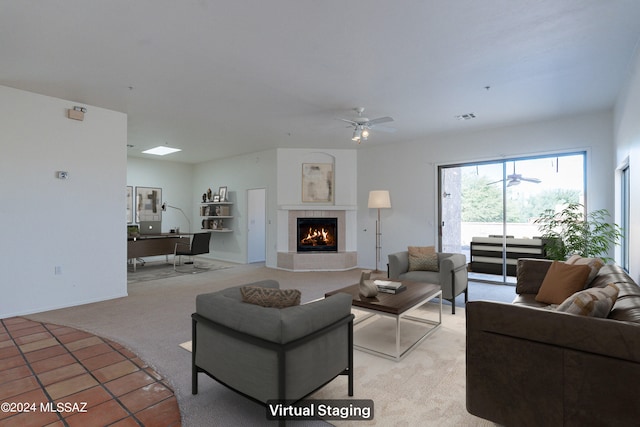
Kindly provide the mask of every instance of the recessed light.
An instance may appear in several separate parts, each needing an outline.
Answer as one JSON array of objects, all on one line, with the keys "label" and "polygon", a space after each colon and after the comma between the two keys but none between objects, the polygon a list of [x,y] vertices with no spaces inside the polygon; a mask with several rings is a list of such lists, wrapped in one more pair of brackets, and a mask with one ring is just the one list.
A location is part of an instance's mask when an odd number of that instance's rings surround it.
[{"label": "recessed light", "polygon": [[182,149],[173,148],[165,146],[157,146],[157,147],[143,151],[142,153],[162,156],[176,152],[182,151],[180,150]]}]

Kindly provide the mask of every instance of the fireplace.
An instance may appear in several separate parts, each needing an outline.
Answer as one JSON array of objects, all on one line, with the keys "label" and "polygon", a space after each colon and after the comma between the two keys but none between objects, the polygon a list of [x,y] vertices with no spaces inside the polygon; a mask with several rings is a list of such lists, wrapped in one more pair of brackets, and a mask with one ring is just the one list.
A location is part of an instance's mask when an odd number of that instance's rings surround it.
[{"label": "fireplace", "polygon": [[338,252],[338,222],[337,218],[321,217],[317,218],[307,217],[302,218],[297,218],[297,252]]}]

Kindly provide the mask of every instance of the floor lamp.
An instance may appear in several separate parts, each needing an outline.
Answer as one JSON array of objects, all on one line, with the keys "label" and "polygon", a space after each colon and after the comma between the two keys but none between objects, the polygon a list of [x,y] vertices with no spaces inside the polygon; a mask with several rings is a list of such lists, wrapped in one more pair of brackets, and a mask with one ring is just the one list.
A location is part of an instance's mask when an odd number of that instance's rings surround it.
[{"label": "floor lamp", "polygon": [[368,208],[377,208],[376,235],[376,263],[375,272],[380,272],[378,265],[380,261],[381,241],[381,230],[380,209],[385,208],[391,208],[390,198],[389,191],[385,190],[377,190],[373,191],[370,191],[369,195],[368,204]]},{"label": "floor lamp", "polygon": [[167,207],[175,209],[180,211],[188,222],[188,234],[190,234],[190,228],[191,226],[189,218],[187,216],[182,209],[174,206],[168,205],[168,203],[164,202],[162,205],[162,211],[166,211],[166,209]]}]

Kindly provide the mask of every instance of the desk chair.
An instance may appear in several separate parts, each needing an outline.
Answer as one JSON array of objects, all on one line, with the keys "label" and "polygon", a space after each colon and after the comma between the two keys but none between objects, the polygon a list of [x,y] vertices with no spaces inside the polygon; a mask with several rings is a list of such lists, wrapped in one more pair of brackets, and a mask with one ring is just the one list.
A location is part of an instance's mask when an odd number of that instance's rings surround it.
[{"label": "desk chair", "polygon": [[[179,257],[179,261],[181,261],[181,256],[188,256],[192,258],[197,255],[209,253],[209,244],[211,236],[211,232],[205,232],[203,233],[197,233],[193,235],[190,246],[185,244],[176,243],[174,251],[174,257],[173,261],[174,271],[176,271],[176,257]],[[196,266],[192,259],[193,268],[201,268]]]}]

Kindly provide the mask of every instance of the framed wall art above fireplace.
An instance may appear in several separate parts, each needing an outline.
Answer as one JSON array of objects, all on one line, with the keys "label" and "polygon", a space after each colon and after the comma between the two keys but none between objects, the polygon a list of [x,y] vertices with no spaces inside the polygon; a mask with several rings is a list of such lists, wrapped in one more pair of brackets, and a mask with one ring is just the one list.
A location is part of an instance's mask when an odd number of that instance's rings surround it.
[{"label": "framed wall art above fireplace", "polygon": [[333,163],[302,163],[302,202],[307,203],[333,203],[334,198],[334,184]]}]

